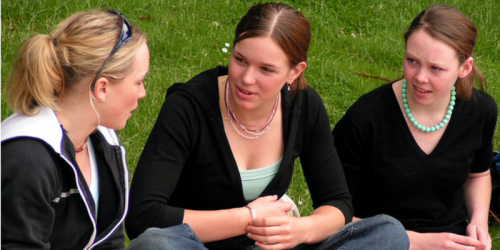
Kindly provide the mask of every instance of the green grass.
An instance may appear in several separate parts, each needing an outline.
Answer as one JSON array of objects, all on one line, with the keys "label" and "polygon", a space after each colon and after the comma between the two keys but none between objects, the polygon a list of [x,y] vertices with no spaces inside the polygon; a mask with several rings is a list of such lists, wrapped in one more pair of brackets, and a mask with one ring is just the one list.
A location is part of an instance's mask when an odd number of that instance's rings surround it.
[{"label": "green grass", "polygon": [[[144,145],[161,106],[168,87],[177,82],[184,82],[200,72],[220,64],[227,65],[229,55],[220,51],[225,43],[232,43],[235,25],[251,6],[260,1],[208,0],[192,0],[188,1],[170,0],[130,0],[126,1],[112,0],[64,1],[60,0],[17,0],[1,2],[1,79],[2,85],[1,120],[12,114],[5,102],[5,80],[10,69],[14,54],[20,43],[35,33],[48,33],[59,21],[80,10],[113,8],[125,14],[128,20],[134,23],[147,33],[151,55],[150,73],[146,85],[148,96],[140,102],[140,106],[128,123],[126,128],[118,133],[127,150],[129,168],[132,175]],[[469,17],[476,25],[479,32],[474,58],[490,85],[488,92],[500,104],[500,60],[500,4],[495,0],[423,0],[419,1],[385,0],[374,1],[358,0],[293,0],[280,2],[286,3],[301,11],[311,23],[312,39],[309,54],[308,67],[305,73],[310,85],[316,89],[323,99],[333,126],[343,115],[348,107],[363,94],[385,83],[380,80],[359,76],[353,72],[361,72],[393,79],[402,76],[402,68],[404,44],[402,35],[413,18],[430,4],[437,3],[453,5]],[[302,214],[309,214],[311,210],[311,200],[298,163],[288,194],[298,202]],[[500,249],[500,225],[494,222],[490,230],[496,249]],[[500,124],[497,125],[494,141],[494,150],[500,150]]]}]

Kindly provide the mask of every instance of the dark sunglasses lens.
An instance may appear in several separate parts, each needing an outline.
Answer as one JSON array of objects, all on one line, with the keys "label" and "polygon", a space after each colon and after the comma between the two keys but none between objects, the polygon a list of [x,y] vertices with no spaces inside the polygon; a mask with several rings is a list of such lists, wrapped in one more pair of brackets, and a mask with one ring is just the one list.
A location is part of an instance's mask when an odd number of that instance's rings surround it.
[{"label": "dark sunglasses lens", "polygon": [[94,90],[95,83],[100,75],[104,68],[111,58],[121,46],[132,38],[132,29],[130,25],[123,15],[116,11],[112,9],[106,11],[110,13],[117,15],[120,19],[122,24],[121,35],[119,39],[115,45],[107,59],[105,61],[96,75],[91,85],[91,90]]},{"label": "dark sunglasses lens", "polygon": [[123,22],[122,32],[122,36],[124,41],[125,42],[129,41],[132,37],[132,29],[130,25],[127,20],[126,20],[124,16],[122,16]]}]

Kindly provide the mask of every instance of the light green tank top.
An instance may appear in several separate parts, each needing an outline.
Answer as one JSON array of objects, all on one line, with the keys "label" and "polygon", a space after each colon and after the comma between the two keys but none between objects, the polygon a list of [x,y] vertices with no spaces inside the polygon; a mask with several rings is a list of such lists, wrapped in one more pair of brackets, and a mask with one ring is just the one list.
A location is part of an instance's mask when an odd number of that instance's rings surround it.
[{"label": "light green tank top", "polygon": [[279,169],[280,165],[282,161],[282,157],[281,159],[274,163],[266,167],[252,170],[239,170],[242,183],[243,191],[245,199],[248,202],[252,201],[259,197],[259,196],[264,190],[276,175]]}]

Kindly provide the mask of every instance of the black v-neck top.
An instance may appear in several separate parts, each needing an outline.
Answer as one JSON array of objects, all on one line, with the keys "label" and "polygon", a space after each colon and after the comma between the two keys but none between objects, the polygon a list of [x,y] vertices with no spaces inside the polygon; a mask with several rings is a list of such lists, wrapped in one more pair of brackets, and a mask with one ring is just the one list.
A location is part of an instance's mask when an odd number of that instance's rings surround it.
[{"label": "black v-neck top", "polygon": [[474,90],[472,98],[467,101],[457,100],[452,116],[441,139],[433,151],[428,155],[419,147],[412,135],[406,122],[405,117],[399,106],[391,84],[387,84],[363,96],[353,105],[336,125],[333,132],[336,147],[344,169],[350,192],[353,197],[355,216],[363,218],[379,214],[388,214],[400,220],[406,229],[421,232],[449,232],[465,234],[467,213],[464,201],[464,185],[470,173],[480,173],[488,170],[492,160],[492,143],[498,112],[498,108],[493,98],[484,92]]},{"label": "black v-neck top", "polygon": [[[188,82],[175,84],[168,89],[166,98],[154,127],[144,148],[132,181],[130,194],[130,208],[126,223],[126,229],[129,237],[133,239],[148,228],[153,227],[163,228],[182,224],[185,209],[198,210],[216,210],[242,207],[247,204],[243,192],[240,175],[225,132],[219,104],[218,77],[228,74],[228,67],[218,67],[199,74]],[[298,91],[295,97],[291,99],[286,88],[282,88],[283,139],[285,145],[283,159],[276,175],[259,196],[276,195],[281,196],[287,191],[293,176],[295,159],[299,157],[304,175],[312,198],[314,208],[326,205],[337,207],[344,215],[347,224],[352,218],[352,208],[344,173],[335,149],[327,113],[319,95],[311,88]],[[242,249],[255,243],[245,235],[205,244],[208,249]]]}]

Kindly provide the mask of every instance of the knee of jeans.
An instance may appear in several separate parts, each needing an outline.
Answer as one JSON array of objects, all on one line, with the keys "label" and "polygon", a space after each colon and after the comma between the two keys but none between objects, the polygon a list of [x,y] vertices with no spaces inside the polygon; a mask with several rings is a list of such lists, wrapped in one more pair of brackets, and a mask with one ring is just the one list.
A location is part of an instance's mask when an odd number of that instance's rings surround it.
[{"label": "knee of jeans", "polygon": [[165,228],[149,228],[142,234],[144,234],[149,237],[156,237],[160,236],[164,238],[172,238],[183,237],[193,239],[197,239],[196,235],[188,224],[180,224],[178,225]]},{"label": "knee of jeans", "polygon": [[147,229],[136,238],[132,241],[140,241],[144,240],[148,241],[151,238],[155,238],[159,236],[162,232],[160,228],[153,228],[153,227]]},{"label": "knee of jeans", "polygon": [[172,250],[183,249],[204,249],[203,244],[196,236],[190,227],[186,224],[178,225],[166,228],[149,228],[140,235],[135,239],[131,241],[127,250],[144,249],[158,249],[167,250],[174,249]]},{"label": "knee of jeans", "polygon": [[381,214],[374,217],[378,219],[377,220],[382,222],[387,225],[399,228],[404,229],[404,228],[400,221],[391,216],[385,214]]},{"label": "knee of jeans", "polygon": [[404,227],[399,220],[396,219],[391,216],[383,214],[379,214],[381,215],[377,215],[370,218],[371,222],[369,225],[372,227],[374,226],[376,227],[378,232],[392,235],[395,237],[407,237],[406,232]]},{"label": "knee of jeans", "polygon": [[383,214],[380,215],[380,216],[389,223],[396,227],[402,228],[404,230],[405,227],[404,227],[399,220],[389,215]]},{"label": "knee of jeans", "polygon": [[155,236],[161,233],[162,231],[163,230],[159,228],[155,228],[154,227],[146,229],[143,233],[145,235]]},{"label": "knee of jeans", "polygon": [[382,223],[381,224],[385,225],[387,229],[386,232],[392,236],[393,237],[397,237],[404,241],[407,240],[409,245],[409,240],[405,229],[401,222],[393,217],[388,215],[382,214],[376,216],[378,221]]}]

